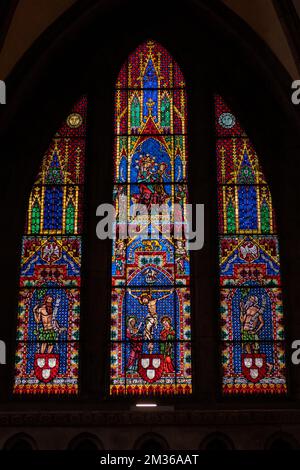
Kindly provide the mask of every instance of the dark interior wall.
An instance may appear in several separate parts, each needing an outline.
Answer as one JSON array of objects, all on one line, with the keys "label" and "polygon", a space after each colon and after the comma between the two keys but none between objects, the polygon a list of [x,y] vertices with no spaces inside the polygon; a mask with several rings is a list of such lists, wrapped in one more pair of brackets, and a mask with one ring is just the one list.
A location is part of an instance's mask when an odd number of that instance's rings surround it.
[{"label": "dark interior wall", "polygon": [[14,13],[18,3],[18,0],[2,0],[0,7],[0,51],[2,47],[8,30]]},{"label": "dark interior wall", "polygon": [[300,4],[299,0],[286,0],[283,2],[279,0],[273,0],[273,3],[278,15],[278,17],[285,32],[287,40],[299,71],[300,71],[300,38],[299,34],[300,26]]},{"label": "dark interior wall", "polygon": [[[61,121],[81,93],[89,93],[88,172],[86,198],[85,256],[83,270],[82,337],[82,381],[80,403],[102,406],[103,391],[107,388],[109,353],[108,338],[110,302],[110,243],[96,240],[96,208],[101,202],[111,202],[112,188],[113,109],[113,87],[119,69],[130,51],[147,38],[152,38],[162,43],[178,62],[185,76],[188,90],[190,181],[191,202],[205,203],[205,247],[192,255],[192,305],[194,320],[194,384],[195,394],[192,402],[180,401],[177,406],[218,407],[237,408],[246,406],[261,407],[290,407],[300,396],[300,376],[297,367],[290,368],[290,396],[285,400],[224,400],[219,396],[218,323],[217,223],[216,214],[216,170],[215,166],[212,97],[214,91],[221,93],[240,117],[261,158],[261,162],[271,188],[280,235],[285,307],[288,323],[288,357],[291,339],[300,339],[298,307],[300,303],[299,276],[300,245],[299,241],[300,213],[298,209],[299,191],[299,150],[300,112],[290,101],[291,80],[269,50],[242,21],[217,1],[196,0],[153,2],[148,13],[138,1],[81,1],[44,33],[14,70],[7,82],[7,105],[1,111],[0,121],[2,153],[1,218],[1,264],[2,268],[1,291],[1,339],[7,342],[8,367],[0,367],[0,380],[6,384],[0,390],[0,398],[4,407],[21,408],[24,401],[8,402],[12,384],[20,245],[29,193],[43,154]],[[108,400],[106,407],[128,407],[128,402],[115,403]],[[60,406],[72,408],[74,401],[67,399]],[[55,405],[49,401],[44,405],[50,408]]]},{"label": "dark interior wall", "polygon": [[300,1],[298,0],[293,0],[293,3],[298,14],[298,15],[300,19]]}]

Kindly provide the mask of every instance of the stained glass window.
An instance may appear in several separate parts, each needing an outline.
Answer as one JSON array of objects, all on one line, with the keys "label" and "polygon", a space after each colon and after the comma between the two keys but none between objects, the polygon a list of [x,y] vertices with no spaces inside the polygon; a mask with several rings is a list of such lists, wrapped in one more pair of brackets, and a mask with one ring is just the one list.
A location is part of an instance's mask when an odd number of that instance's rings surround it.
[{"label": "stained glass window", "polygon": [[25,231],[22,241],[19,300],[17,323],[17,342],[14,393],[21,394],[75,394],[78,390],[78,371],[81,265],[82,203],[84,175],[87,100],[83,96],[74,107],[54,137],[42,160],[42,164],[29,197]]},{"label": "stained glass window", "polygon": [[215,103],[217,146],[219,227],[220,304],[222,351],[223,385],[223,394],[286,394],[286,389],[283,316],[278,238],[270,191],[254,148],[237,118],[220,96],[215,96]]},{"label": "stained glass window", "polygon": [[[117,215],[116,239],[113,243],[112,266],[111,361],[110,395],[175,395],[190,394],[192,390],[191,371],[191,347],[189,265],[189,252],[185,236],[175,238],[174,233],[175,205],[183,209],[187,196],[186,96],[184,79],[177,64],[163,47],[154,41],[147,41],[135,50],[121,69],[116,85],[115,108],[114,198]],[[127,229],[132,222],[132,204],[143,204],[149,210],[155,204],[168,206],[171,229],[167,235],[165,231],[168,217],[158,215],[144,222],[135,236],[120,237],[122,226],[119,203],[121,195],[127,200]],[[152,235],[145,238],[145,233]]]}]

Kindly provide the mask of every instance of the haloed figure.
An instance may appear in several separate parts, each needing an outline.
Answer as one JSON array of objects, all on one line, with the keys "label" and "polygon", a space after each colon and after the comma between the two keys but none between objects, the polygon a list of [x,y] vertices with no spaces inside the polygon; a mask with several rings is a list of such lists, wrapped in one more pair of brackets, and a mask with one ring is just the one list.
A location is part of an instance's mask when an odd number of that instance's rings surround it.
[{"label": "haloed figure", "polygon": [[130,343],[130,350],[129,359],[127,365],[127,369],[133,371],[137,370],[137,362],[141,353],[142,349],[142,336],[139,332],[141,325],[141,322],[137,328],[136,323],[136,317],[133,316],[128,319],[127,323],[126,336]]},{"label": "haloed figure", "polygon": [[184,274],[185,272],[185,261],[187,261],[188,263],[189,257],[188,259],[187,251],[184,240],[176,240],[176,244],[175,259],[178,274]]},{"label": "haloed figure", "polygon": [[160,341],[161,339],[160,348],[161,355],[162,353],[164,357],[164,373],[171,373],[175,371],[174,364],[174,346],[175,332],[172,326],[171,321],[171,317],[165,316],[161,318],[161,323],[163,327],[160,334]]}]

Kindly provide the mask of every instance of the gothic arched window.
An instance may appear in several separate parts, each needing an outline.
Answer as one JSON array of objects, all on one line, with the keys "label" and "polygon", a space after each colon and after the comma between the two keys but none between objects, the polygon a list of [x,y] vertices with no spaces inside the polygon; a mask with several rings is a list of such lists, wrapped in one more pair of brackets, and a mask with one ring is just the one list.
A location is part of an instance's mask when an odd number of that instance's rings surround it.
[{"label": "gothic arched window", "polygon": [[219,227],[219,246],[222,349],[223,383],[223,394],[286,394],[283,316],[278,239],[270,191],[254,148],[238,120],[220,96],[215,96],[217,149]]},{"label": "gothic arched window", "polygon": [[30,194],[25,231],[22,241],[19,300],[17,324],[17,343],[14,394],[41,394],[45,393],[64,394],[73,394],[78,392],[78,373],[81,265],[82,203],[84,175],[87,100],[83,96],[74,107],[54,137],[43,159],[41,167]]},{"label": "gothic arched window", "polygon": [[[113,244],[111,338],[111,381],[110,394],[115,395],[178,395],[191,393],[190,297],[189,284],[189,256],[185,234],[175,239],[176,224],[183,216],[183,206],[187,199],[187,186],[186,166],[187,162],[185,82],[179,67],[165,49],[154,41],[147,41],[135,50],[121,69],[116,85],[115,104],[115,116],[114,197],[117,216],[116,238]],[[146,211],[140,215],[139,224],[134,224],[136,204],[142,204]],[[150,212],[153,205],[165,206],[161,213]]]},{"label": "gothic arched window", "polygon": [[[115,237],[112,250],[111,345],[110,394],[116,396],[128,395],[147,396],[189,395],[192,391],[191,355],[190,268],[188,245],[185,231],[179,232],[186,223],[185,205],[188,201],[187,186],[186,83],[177,64],[164,48],[154,41],[147,41],[136,49],[122,67],[116,84],[115,103],[114,174]],[[270,192],[253,146],[237,119],[219,95],[215,99],[218,170],[220,284],[222,339],[223,394],[285,394],[286,390],[283,317],[278,240]],[[22,247],[17,332],[17,343],[14,394],[73,394],[78,392],[78,376],[82,222],[82,198],[84,175],[87,100],[84,96],[74,107],[54,137],[46,153],[30,195]]]}]

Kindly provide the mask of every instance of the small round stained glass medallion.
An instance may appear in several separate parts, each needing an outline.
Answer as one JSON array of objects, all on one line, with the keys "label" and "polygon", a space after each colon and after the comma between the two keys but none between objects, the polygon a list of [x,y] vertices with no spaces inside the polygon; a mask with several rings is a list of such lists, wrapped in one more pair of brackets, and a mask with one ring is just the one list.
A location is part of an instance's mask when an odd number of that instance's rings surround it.
[{"label": "small round stained glass medallion", "polygon": [[219,118],[219,122],[220,126],[226,129],[230,129],[230,128],[234,127],[234,126],[236,122],[234,115],[230,113],[226,112],[227,113],[222,113]]},{"label": "small round stained glass medallion", "polygon": [[82,116],[78,113],[71,113],[67,118],[67,123],[70,128],[76,128],[80,127],[83,121]]}]

